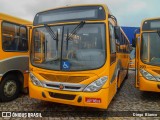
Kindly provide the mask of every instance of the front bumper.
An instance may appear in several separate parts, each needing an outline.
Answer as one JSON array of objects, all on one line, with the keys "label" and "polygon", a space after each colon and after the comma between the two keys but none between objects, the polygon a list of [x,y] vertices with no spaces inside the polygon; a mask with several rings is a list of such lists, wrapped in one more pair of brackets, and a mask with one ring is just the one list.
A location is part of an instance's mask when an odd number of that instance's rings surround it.
[{"label": "front bumper", "polygon": [[[66,91],[50,89],[36,86],[30,81],[29,84],[29,96],[32,98],[38,99],[46,101],[50,101],[53,102],[66,104],[78,106],[90,107],[94,107],[97,108],[106,109],[108,107],[109,103],[109,89],[102,89],[97,92],[76,92]],[[93,99],[94,97],[95,101],[91,100],[92,102],[93,103],[85,101],[88,97],[88,99]]]},{"label": "front bumper", "polygon": [[151,81],[147,80],[143,77],[138,78],[140,79],[139,89],[142,91],[149,91],[156,92],[160,92],[160,82],[155,81]]}]

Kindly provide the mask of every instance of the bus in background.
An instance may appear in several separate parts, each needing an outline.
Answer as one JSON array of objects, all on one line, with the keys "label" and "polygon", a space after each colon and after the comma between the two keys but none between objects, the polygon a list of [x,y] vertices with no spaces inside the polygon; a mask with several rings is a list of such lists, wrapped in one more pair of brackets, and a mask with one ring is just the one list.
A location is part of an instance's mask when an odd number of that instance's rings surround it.
[{"label": "bus in background", "polygon": [[[130,60],[129,69],[131,70],[135,70],[135,60],[136,52],[135,48],[136,47],[132,47],[132,49],[130,53]],[[135,42],[135,38],[136,40],[139,36],[140,29],[136,29],[134,32],[134,37],[132,41],[132,44],[134,44],[133,46],[135,46],[136,43]]]},{"label": "bus in background", "polygon": [[0,14],[0,40],[0,54],[1,52],[0,61],[0,101],[9,101],[14,99],[17,98],[20,92],[25,90],[28,86],[28,79],[29,61],[29,47],[28,49],[29,41],[29,31],[28,33],[29,28],[26,26],[31,26],[31,22],[21,19],[8,15],[1,13]]},{"label": "bus in background", "polygon": [[132,48],[132,50],[130,54],[130,59],[129,68],[130,70],[134,70],[135,68],[135,56],[136,52],[135,54],[135,48]]},{"label": "bus in background", "polygon": [[159,43],[160,45],[160,18],[150,18],[152,19],[147,19],[143,21],[140,30],[140,39],[137,39],[136,42],[136,86],[139,90],[143,91],[147,91],[160,92],[160,51]]},{"label": "bus in background", "polygon": [[128,39],[122,29],[118,25],[116,18],[110,13],[108,7],[104,5],[80,5],[78,6],[71,6],[53,9],[37,13],[34,20],[31,43],[30,66],[29,89],[29,93],[30,97],[42,100],[48,101],[79,106],[92,107],[106,109],[112,99],[116,93],[122,82],[128,75],[129,57],[129,48],[130,44]]}]

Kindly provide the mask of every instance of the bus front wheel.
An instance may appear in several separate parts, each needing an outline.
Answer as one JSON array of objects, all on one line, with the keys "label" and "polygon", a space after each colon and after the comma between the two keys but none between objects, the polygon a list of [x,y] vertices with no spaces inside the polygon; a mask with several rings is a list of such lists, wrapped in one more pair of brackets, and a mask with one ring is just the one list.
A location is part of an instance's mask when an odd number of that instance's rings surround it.
[{"label": "bus front wheel", "polygon": [[20,85],[17,79],[14,75],[8,75],[1,81],[0,86],[0,99],[3,103],[4,102],[10,101],[17,98],[20,92]]}]

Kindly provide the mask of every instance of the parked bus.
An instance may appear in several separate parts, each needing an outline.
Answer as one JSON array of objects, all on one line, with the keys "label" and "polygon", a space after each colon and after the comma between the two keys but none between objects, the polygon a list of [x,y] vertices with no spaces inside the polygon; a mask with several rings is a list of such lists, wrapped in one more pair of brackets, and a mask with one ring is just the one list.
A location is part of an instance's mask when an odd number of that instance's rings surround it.
[{"label": "parked bus", "polygon": [[128,76],[129,56],[129,47],[130,43],[127,37],[120,27],[118,26],[116,18],[111,14],[107,6],[103,5],[80,5],[78,6],[71,6],[58,8],[37,13],[35,17],[34,21],[31,44],[30,65],[29,92],[30,97],[42,100],[55,102],[60,103],[73,105],[99,108],[106,109],[120,86],[124,78]]},{"label": "parked bus", "polygon": [[147,91],[160,92],[160,53],[159,55],[160,47],[159,48],[160,40],[160,18],[150,18],[152,19],[147,19],[143,21],[140,30],[140,34],[136,41],[136,86],[139,90],[143,91]]},{"label": "parked bus", "polygon": [[9,101],[14,99],[17,98],[20,92],[25,90],[28,86],[28,79],[29,73],[28,75],[29,61],[29,47],[28,49],[29,41],[29,34],[28,30],[29,30],[27,26],[31,26],[31,22],[21,19],[8,15],[1,13],[0,14],[0,54],[1,52],[0,61],[0,101]]}]

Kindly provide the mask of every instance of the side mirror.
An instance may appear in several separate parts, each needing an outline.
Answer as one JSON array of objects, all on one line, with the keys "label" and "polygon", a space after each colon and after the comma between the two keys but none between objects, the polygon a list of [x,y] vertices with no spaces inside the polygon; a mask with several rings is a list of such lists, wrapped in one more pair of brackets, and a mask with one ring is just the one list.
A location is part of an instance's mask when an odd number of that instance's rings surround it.
[{"label": "side mirror", "polygon": [[119,26],[115,26],[114,28],[115,34],[115,39],[120,39],[121,37],[121,31]]}]

